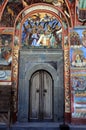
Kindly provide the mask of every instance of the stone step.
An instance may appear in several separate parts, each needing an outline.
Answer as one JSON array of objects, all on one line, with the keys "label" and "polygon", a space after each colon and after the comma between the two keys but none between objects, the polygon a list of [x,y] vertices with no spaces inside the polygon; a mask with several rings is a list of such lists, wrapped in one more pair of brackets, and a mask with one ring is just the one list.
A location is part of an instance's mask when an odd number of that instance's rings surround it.
[{"label": "stone step", "polygon": [[59,124],[57,123],[20,123],[13,125],[11,128],[11,130],[61,130],[59,128]]},{"label": "stone step", "polygon": [[86,130],[86,125],[70,125],[72,124],[65,125],[61,123],[18,123],[11,125],[10,128],[6,125],[0,124],[0,130]]},{"label": "stone step", "polygon": [[86,125],[69,125],[70,129],[71,130],[86,130]]},{"label": "stone step", "polygon": [[5,124],[1,123],[0,126],[0,130],[9,130],[9,127]]}]

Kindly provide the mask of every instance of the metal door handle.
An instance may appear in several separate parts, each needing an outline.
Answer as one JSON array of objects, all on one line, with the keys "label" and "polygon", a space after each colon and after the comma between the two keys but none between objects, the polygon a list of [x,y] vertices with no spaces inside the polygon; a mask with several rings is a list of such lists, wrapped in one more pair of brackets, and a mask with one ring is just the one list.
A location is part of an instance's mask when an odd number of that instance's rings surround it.
[{"label": "metal door handle", "polygon": [[36,92],[39,93],[39,89],[37,89]]},{"label": "metal door handle", "polygon": [[44,93],[47,93],[47,91],[48,90],[44,89]]},{"label": "metal door handle", "polygon": [[43,93],[43,96],[45,96],[45,93]]}]

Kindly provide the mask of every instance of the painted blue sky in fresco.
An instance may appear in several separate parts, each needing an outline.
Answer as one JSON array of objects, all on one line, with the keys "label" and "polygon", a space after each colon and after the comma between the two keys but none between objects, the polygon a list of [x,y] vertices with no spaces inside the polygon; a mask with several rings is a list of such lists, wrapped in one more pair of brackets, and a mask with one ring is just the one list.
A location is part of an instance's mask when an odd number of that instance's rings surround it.
[{"label": "painted blue sky in fresco", "polygon": [[81,39],[82,35],[82,32],[86,29],[80,28],[74,28],[74,31],[78,33]]}]

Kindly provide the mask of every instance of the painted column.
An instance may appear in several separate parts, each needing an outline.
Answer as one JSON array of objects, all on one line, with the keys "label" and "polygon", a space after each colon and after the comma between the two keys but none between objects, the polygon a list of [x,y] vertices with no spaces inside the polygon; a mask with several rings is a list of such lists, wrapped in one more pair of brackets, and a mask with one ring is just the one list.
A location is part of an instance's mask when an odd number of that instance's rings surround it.
[{"label": "painted column", "polygon": [[[65,96],[65,122],[70,122],[71,117],[70,119],[70,112],[71,114],[70,109],[70,68],[69,55],[69,46],[70,45],[66,44],[64,46],[64,82]],[[67,42],[68,42],[68,41],[67,40]]]},{"label": "painted column", "polygon": [[13,117],[13,122],[16,121],[16,117],[17,107],[17,93],[18,79],[18,57],[19,47],[18,46],[14,46],[13,51],[13,59],[12,63],[13,61],[12,68],[12,87],[13,101],[13,115],[12,113]]}]

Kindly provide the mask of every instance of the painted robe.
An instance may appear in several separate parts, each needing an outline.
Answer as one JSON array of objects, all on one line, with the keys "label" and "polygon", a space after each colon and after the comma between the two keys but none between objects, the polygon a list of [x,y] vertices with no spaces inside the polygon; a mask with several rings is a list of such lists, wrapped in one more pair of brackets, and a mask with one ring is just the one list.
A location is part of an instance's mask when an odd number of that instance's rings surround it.
[{"label": "painted robe", "polygon": [[79,20],[82,21],[86,21],[86,0],[79,0]]}]

